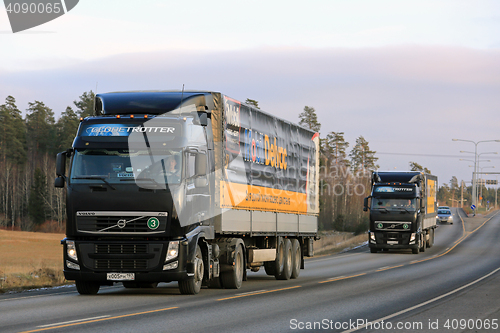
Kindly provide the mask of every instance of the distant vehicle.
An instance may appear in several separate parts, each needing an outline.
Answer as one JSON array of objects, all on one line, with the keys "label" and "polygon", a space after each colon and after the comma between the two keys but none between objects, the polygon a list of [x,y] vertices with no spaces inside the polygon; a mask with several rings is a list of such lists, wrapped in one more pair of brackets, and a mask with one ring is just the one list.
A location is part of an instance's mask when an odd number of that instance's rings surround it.
[{"label": "distant vehicle", "polygon": [[444,207],[439,207],[437,212],[438,214],[436,218],[437,222],[442,223],[449,222],[447,223],[453,224],[453,217],[450,209],[444,209]]},{"label": "distant vehicle", "polygon": [[450,207],[448,206],[440,206],[436,208],[439,210],[442,209],[450,210]]}]

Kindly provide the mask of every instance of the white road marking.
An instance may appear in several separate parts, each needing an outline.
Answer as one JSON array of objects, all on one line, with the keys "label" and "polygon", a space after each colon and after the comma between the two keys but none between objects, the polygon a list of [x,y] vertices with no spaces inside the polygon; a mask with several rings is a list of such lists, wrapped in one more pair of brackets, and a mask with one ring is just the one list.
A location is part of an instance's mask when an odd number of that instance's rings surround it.
[{"label": "white road marking", "polygon": [[54,326],[63,325],[67,324],[76,323],[84,321],[99,319],[110,317],[110,315],[103,315],[105,316],[101,316],[95,317],[82,319],[70,321],[56,323],[45,325],[37,326],[37,328],[42,328]]}]

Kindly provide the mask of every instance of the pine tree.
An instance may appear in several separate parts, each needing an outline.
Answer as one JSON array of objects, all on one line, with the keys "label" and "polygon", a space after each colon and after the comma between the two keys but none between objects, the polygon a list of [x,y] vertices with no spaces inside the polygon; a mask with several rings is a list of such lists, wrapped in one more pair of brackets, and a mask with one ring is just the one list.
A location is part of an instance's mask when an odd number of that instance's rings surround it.
[{"label": "pine tree", "polygon": [[252,106],[258,109],[260,109],[260,107],[258,105],[258,101],[251,99],[247,98],[245,102],[245,104],[251,105]]},{"label": "pine tree", "polygon": [[411,162],[413,161],[409,162],[410,166],[410,171],[421,171],[428,174],[431,174],[431,172],[428,168],[424,167],[421,165],[415,162]]},{"label": "pine tree", "polygon": [[77,109],[76,113],[81,117],[85,118],[86,117],[93,116],[94,114],[94,110],[95,94],[92,90],[88,92],[84,92],[79,98],[81,99],[78,101],[74,100],[74,105],[75,105]]},{"label": "pine tree", "polygon": [[324,152],[329,160],[331,165],[344,166],[349,166],[349,161],[347,158],[346,150],[350,144],[344,140],[344,132],[335,132],[331,131],[327,136],[325,140],[323,140],[324,147],[323,148]]},{"label": "pine tree", "polygon": [[55,153],[55,134],[54,127],[55,123],[54,116],[54,112],[42,102],[36,101],[33,103],[29,102],[29,107],[27,111],[26,122],[28,132],[28,147],[31,151],[33,157],[36,158],[44,153]]},{"label": "pine tree", "polygon": [[8,159],[15,164],[23,164],[26,160],[26,139],[25,132],[26,134],[25,124],[22,118],[21,112],[17,107],[15,103],[15,98],[9,95],[6,99],[6,103],[0,106],[0,161],[5,163]]},{"label": "pine tree", "polygon": [[77,115],[69,105],[61,115],[56,125],[57,131],[57,143],[56,147],[58,152],[71,148],[73,141],[78,129],[79,123],[79,119]]},{"label": "pine tree", "polygon": [[354,172],[367,172],[375,170],[380,167],[374,163],[379,159],[375,155],[376,151],[370,150],[368,142],[363,138],[365,137],[361,136],[356,139],[356,144],[351,151],[349,155],[351,159],[351,167]]},{"label": "pine tree", "polygon": [[305,106],[303,112],[299,114],[299,120],[300,118],[299,125],[300,125],[314,131],[319,133],[321,128],[321,124],[318,121],[315,109],[313,107]]}]

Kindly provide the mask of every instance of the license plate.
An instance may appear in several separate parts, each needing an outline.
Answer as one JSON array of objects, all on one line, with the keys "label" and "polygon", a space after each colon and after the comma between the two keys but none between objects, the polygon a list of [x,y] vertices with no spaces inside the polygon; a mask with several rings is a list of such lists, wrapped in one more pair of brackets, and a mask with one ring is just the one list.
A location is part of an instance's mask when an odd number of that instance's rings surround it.
[{"label": "license plate", "polygon": [[387,244],[393,245],[398,244],[398,241],[396,240],[389,240],[388,239]]},{"label": "license plate", "polygon": [[107,280],[116,281],[131,281],[135,280],[135,273],[107,273]]}]

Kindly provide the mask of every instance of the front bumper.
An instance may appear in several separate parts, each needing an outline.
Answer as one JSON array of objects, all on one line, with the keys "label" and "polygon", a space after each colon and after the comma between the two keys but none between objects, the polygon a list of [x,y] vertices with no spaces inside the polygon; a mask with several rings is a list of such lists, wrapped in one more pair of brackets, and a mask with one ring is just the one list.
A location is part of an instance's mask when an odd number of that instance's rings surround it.
[{"label": "front bumper", "polygon": [[[188,246],[187,241],[179,241],[178,255],[165,262],[169,241],[147,241],[93,240],[63,240],[64,248],[64,275],[67,280],[78,280],[99,282],[103,284],[110,284],[121,281],[107,279],[107,273],[134,273],[134,282],[167,282],[185,280],[194,275],[194,265],[188,262]],[[72,258],[67,254],[68,242],[73,243],[77,254],[77,258]],[[165,269],[165,265],[176,263],[176,267],[171,269]]]},{"label": "front bumper", "polygon": [[[368,243],[370,248],[379,249],[414,249],[418,248],[418,239],[419,235],[414,233],[408,232],[374,232],[370,231],[368,235],[369,239]],[[412,240],[412,235],[414,235],[414,239]]]}]

